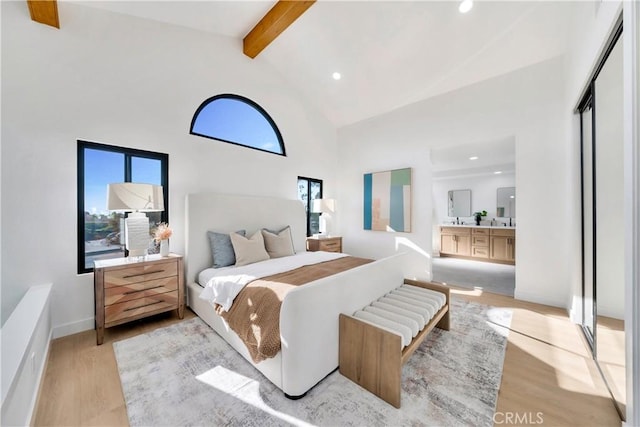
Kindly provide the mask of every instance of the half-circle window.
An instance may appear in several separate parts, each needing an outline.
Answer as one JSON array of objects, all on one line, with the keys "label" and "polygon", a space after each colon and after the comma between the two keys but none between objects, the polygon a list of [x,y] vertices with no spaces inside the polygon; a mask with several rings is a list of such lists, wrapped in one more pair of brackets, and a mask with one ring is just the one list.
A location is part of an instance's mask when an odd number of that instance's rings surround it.
[{"label": "half-circle window", "polygon": [[249,99],[238,95],[230,94],[220,94],[206,100],[197,108],[191,123],[190,133],[196,135],[277,154],[286,156],[285,148],[282,137],[275,123],[265,110],[256,103]]}]

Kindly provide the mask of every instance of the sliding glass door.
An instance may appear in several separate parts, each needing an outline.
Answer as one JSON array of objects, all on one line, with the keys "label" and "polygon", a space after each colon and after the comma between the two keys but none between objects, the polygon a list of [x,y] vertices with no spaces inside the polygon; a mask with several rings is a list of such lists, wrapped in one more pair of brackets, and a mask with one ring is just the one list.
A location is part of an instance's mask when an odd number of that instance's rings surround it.
[{"label": "sliding glass door", "polygon": [[625,390],[624,289],[624,261],[625,257],[624,212],[623,70],[622,41],[622,21],[620,20],[608,43],[579,107],[581,131],[582,253],[582,286],[583,330],[592,350],[593,356],[614,400],[622,419],[626,406]]}]

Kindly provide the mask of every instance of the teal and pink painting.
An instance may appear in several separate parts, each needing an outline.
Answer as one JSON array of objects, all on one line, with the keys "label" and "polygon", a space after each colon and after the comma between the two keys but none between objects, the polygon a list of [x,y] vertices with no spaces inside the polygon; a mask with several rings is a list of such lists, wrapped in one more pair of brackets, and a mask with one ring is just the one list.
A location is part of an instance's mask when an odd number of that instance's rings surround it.
[{"label": "teal and pink painting", "polygon": [[411,232],[411,168],[410,168],[364,174],[364,230],[395,232]]}]

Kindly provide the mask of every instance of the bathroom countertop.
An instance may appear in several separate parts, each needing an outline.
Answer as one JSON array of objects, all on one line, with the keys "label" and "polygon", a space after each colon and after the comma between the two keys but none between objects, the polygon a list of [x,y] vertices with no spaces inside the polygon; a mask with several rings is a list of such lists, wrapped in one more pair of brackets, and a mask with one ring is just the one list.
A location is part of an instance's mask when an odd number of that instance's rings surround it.
[{"label": "bathroom countertop", "polygon": [[439,225],[441,227],[457,227],[478,228],[486,228],[507,229],[514,229],[517,227],[515,226],[507,226],[501,225],[495,226],[485,225],[465,224],[450,224],[444,223]]}]

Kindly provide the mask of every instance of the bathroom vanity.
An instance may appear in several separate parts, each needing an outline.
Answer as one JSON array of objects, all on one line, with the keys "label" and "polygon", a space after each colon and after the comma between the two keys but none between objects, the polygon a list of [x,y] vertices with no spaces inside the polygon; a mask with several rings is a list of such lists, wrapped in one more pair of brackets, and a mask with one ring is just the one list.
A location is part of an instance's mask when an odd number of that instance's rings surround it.
[{"label": "bathroom vanity", "polygon": [[440,250],[440,257],[453,257],[481,261],[515,265],[515,250],[516,244],[515,227],[494,226],[452,225],[440,226],[441,241]]}]

